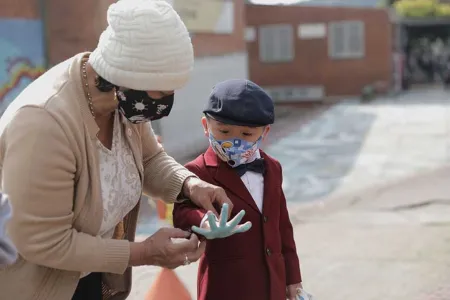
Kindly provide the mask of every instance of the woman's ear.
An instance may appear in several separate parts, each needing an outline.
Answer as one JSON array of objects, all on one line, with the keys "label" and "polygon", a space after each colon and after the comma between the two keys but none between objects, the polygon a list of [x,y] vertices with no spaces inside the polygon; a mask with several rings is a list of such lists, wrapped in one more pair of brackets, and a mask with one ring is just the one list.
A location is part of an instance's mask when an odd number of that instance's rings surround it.
[{"label": "woman's ear", "polygon": [[207,136],[208,138],[209,134],[208,125],[207,119],[206,117],[202,117],[201,121],[205,136]]}]

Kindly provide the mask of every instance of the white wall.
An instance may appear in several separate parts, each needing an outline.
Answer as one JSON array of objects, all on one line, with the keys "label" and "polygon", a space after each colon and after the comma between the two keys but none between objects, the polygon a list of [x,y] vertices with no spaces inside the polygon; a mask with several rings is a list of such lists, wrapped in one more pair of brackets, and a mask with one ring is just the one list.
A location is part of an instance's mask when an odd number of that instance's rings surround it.
[{"label": "white wall", "polygon": [[196,58],[193,74],[190,81],[186,87],[181,90],[176,92],[175,103],[171,113],[168,117],[161,120],[158,131],[162,134],[164,146],[168,153],[178,159],[189,158],[205,150],[208,144],[207,140],[203,133],[200,121],[202,116],[202,112],[213,86],[218,82],[234,78],[247,78],[247,59],[246,54],[237,53],[224,56],[200,58]]}]

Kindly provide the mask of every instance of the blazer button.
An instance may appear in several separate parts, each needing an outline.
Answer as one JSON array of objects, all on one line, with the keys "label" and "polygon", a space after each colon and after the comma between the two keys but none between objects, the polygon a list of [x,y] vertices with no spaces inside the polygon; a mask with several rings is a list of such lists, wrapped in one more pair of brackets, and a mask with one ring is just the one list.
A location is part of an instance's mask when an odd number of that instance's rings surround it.
[{"label": "blazer button", "polygon": [[130,138],[132,134],[132,132],[131,128],[128,128],[127,130],[127,134]]},{"label": "blazer button", "polygon": [[264,216],[264,222],[265,224],[268,220],[268,217],[266,216]]},{"label": "blazer button", "polygon": [[270,256],[271,255],[271,251],[268,247],[266,250],[267,255]]}]

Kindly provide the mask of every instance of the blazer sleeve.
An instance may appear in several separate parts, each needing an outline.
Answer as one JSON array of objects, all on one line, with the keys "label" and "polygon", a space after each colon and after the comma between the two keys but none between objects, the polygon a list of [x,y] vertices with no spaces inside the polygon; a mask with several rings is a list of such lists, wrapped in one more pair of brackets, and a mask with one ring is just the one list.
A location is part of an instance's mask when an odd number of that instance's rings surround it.
[{"label": "blazer sleeve", "polygon": [[[202,220],[206,213],[206,210],[198,207],[190,201],[188,200],[182,202],[174,204],[173,215],[173,223],[175,227],[188,231],[190,231],[192,226],[199,226]],[[200,179],[205,180],[205,174],[198,166],[193,163],[186,164],[186,168],[198,176]]]},{"label": "blazer sleeve", "polygon": [[143,159],[144,175],[143,192],[148,195],[162,200],[168,203],[172,203],[176,201],[181,192],[184,181],[189,177],[195,176],[166,153],[160,144],[159,144],[151,126],[150,121],[141,125],[142,127],[141,135]]},{"label": "blazer sleeve", "polygon": [[[291,223],[288,210],[285,196],[283,191],[281,188],[280,227],[279,225],[280,230],[282,245],[282,251],[285,262],[286,277],[287,285],[296,284],[302,282],[299,259],[297,253],[294,237],[293,227]],[[282,169],[280,164],[278,163],[280,171],[282,177]]]},{"label": "blazer sleeve", "polygon": [[67,136],[58,122],[45,109],[34,107],[23,107],[16,114],[4,130],[3,158],[2,181],[2,191],[8,195],[12,208],[13,215],[7,226],[8,233],[19,253],[24,259],[32,263],[56,269],[83,272],[103,272],[123,274],[128,266],[130,251],[129,242],[125,240],[103,239],[99,237],[80,232],[72,228],[73,212],[73,199],[77,164],[73,150],[70,146]]}]

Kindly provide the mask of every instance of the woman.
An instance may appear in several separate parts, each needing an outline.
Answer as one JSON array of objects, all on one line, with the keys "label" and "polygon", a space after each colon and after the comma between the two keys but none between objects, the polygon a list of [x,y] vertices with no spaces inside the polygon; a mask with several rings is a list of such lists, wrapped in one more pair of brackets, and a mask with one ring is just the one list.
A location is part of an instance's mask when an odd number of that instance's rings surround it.
[{"label": "woman", "polygon": [[[171,203],[183,197],[189,198],[201,207],[214,211],[213,202],[230,203],[223,190],[200,180],[166,154],[157,142],[149,121],[167,116],[173,104],[174,92],[186,84],[193,67],[193,50],[187,29],[173,8],[163,0],[124,0],[111,5],[108,11],[108,27],[101,35],[98,47],[91,53],[82,53],[52,68],[24,90],[10,106],[0,120],[0,154],[2,191],[9,195],[14,212],[7,231],[18,249],[19,257],[15,264],[0,271],[0,289],[7,299],[23,300],[106,299],[126,299],[131,287],[131,266],[156,265],[171,268],[197,260],[204,250],[204,244],[199,244],[196,236],[177,229],[163,229],[141,243],[133,243],[141,191]],[[184,243],[172,243],[171,238],[188,238]]]}]

